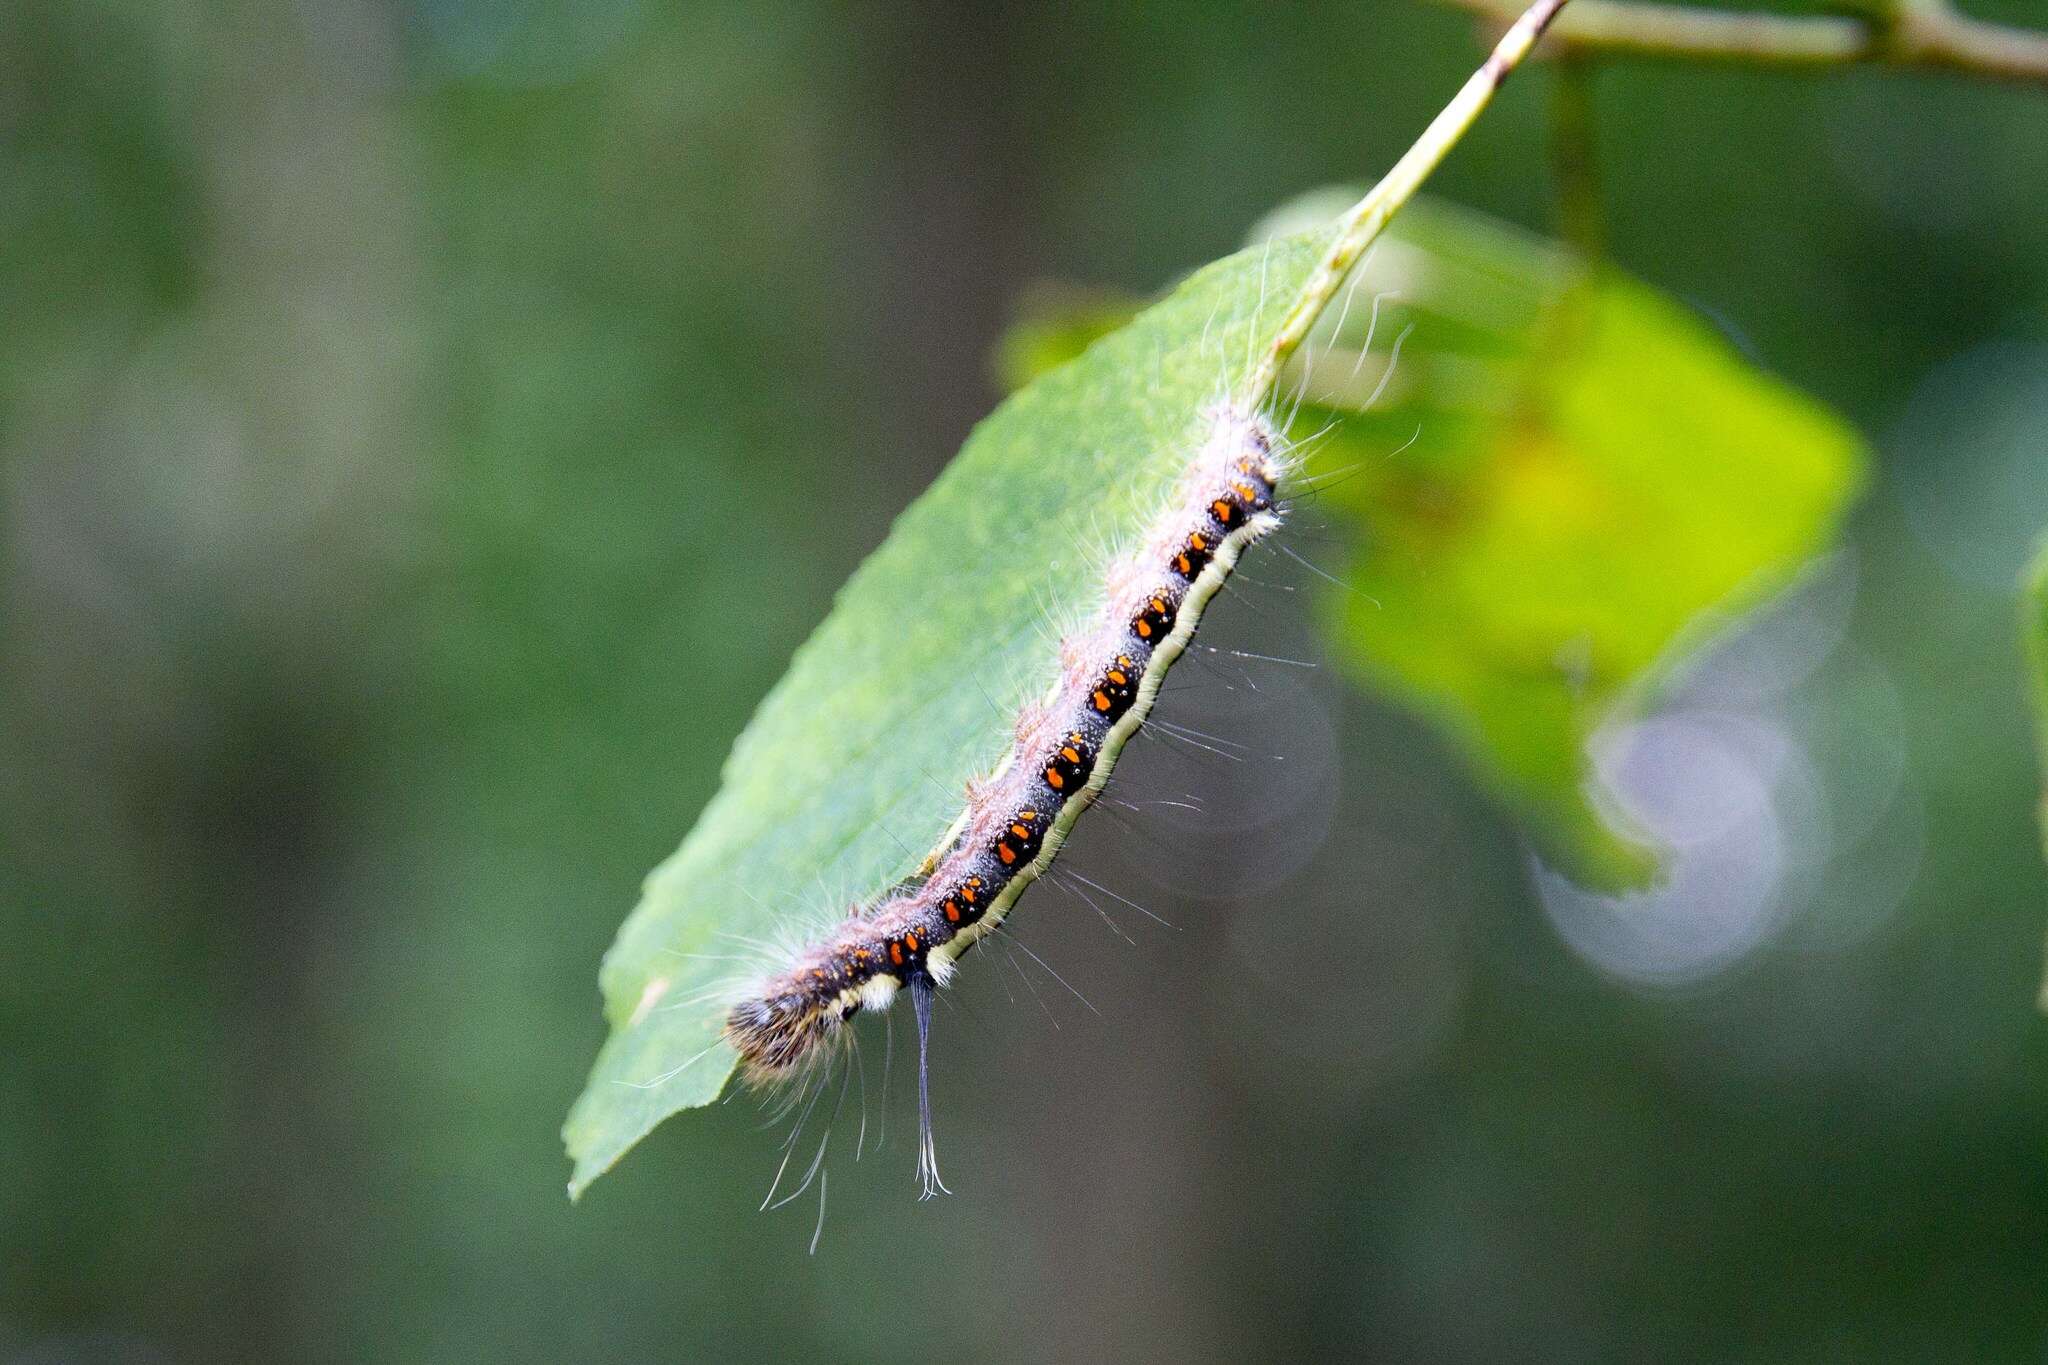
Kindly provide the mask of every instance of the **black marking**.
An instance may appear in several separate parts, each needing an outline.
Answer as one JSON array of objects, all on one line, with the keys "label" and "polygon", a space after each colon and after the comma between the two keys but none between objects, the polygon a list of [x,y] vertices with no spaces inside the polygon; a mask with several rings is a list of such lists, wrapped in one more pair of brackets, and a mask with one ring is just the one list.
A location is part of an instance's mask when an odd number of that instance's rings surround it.
[{"label": "black marking", "polygon": [[1096,745],[1077,729],[1062,738],[1046,761],[1043,775],[1047,786],[1063,801],[1085,787],[1093,769]]},{"label": "black marking", "polygon": [[1088,701],[1089,707],[1097,716],[1113,725],[1127,713],[1136,699],[1141,670],[1129,655],[1119,655],[1104,671],[1091,690]]},{"label": "black marking", "polygon": [[1177,605],[1166,594],[1157,594],[1148,598],[1132,622],[1131,632],[1149,648],[1154,647],[1171,633],[1177,617]]},{"label": "black marking", "polygon": [[948,941],[960,929],[977,922],[985,912],[987,904],[994,893],[985,878],[976,875],[965,878],[940,900],[939,910],[944,927],[935,926],[935,934],[944,934],[940,941]]},{"label": "black marking", "polygon": [[1036,857],[1042,844],[1043,837],[1051,822],[1050,811],[1034,808],[1026,808],[1015,813],[997,836],[992,847],[999,862],[1004,868],[1013,872],[1032,862]]}]

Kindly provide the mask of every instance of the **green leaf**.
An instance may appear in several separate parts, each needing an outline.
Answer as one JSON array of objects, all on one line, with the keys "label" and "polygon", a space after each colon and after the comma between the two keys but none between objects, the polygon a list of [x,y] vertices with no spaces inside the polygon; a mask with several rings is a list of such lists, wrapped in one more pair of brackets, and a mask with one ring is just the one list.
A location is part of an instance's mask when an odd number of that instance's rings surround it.
[{"label": "green leaf", "polygon": [[[1692,645],[1779,586],[1829,540],[1861,477],[1863,450],[1855,433],[1823,407],[1756,369],[1686,309],[1614,271],[1582,272],[1562,253],[1467,213],[1420,202],[1403,214],[1366,267],[1350,323],[1321,362],[1296,434],[1347,415],[1320,447],[1310,473],[1329,482],[1318,504],[1349,553],[1329,567],[1357,590],[1324,594],[1323,613],[1335,655],[1362,683],[1408,701],[1445,729],[1489,783],[1518,807],[1543,850],[1581,880],[1610,889],[1639,883],[1655,869],[1654,855],[1595,811],[1585,744],[1596,728],[1632,710]],[[1360,344],[1367,299],[1384,290],[1399,296],[1380,315],[1375,347],[1353,378],[1345,347]],[[1388,366],[1388,340],[1412,324],[1400,361],[1370,413],[1355,414]]]},{"label": "green leaf", "polygon": [[1083,619],[1099,607],[1106,566],[1167,508],[1207,405],[1243,365],[1312,268],[1321,236],[1277,241],[1209,266],[1137,320],[1015,394],[977,428],[943,476],[900,517],[884,543],[857,572],[734,747],[719,790],[678,852],[653,872],[603,966],[602,987],[612,1032],[564,1129],[577,1194],[666,1116],[717,1098],[736,1061],[718,1035],[727,1004],[720,985],[770,965],[750,945],[820,928],[913,871],[963,809],[965,782],[991,770],[1007,751],[1021,703],[1042,696],[1059,669],[1053,624]]},{"label": "green leaf", "polygon": [[[2044,774],[2048,774],[2048,537],[2044,537],[2027,573],[2021,597],[2021,634],[2029,675],[2029,689],[2034,709],[2038,742]],[[2044,791],[2039,808],[2044,856],[2048,856],[2048,781],[2044,781]],[[2048,1011],[2048,979],[2044,980],[2038,1005]]]}]

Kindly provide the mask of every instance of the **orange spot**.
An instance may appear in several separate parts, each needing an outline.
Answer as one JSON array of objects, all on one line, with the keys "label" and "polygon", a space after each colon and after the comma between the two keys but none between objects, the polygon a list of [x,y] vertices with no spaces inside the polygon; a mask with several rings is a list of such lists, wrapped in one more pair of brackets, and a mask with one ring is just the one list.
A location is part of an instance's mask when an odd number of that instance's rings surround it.
[{"label": "orange spot", "polygon": [[1064,779],[1056,768],[1048,767],[1045,771],[1044,776],[1047,783],[1055,790],[1064,790]]},{"label": "orange spot", "polygon": [[1014,864],[1018,855],[1016,851],[1007,843],[999,843],[996,848],[1000,858],[1006,866]]},{"label": "orange spot", "polygon": [[960,918],[960,910],[955,901],[950,898],[942,903],[942,908],[949,922],[958,922]]},{"label": "orange spot", "polygon": [[1149,621],[1142,616],[1137,619],[1134,628],[1136,633],[1140,638],[1150,640],[1152,633],[1152,627]]},{"label": "orange spot", "polygon": [[1201,533],[1197,532],[1189,536],[1188,544],[1191,549],[1199,552],[1207,550],[1206,539]]},{"label": "orange spot", "polygon": [[908,952],[915,953],[918,949],[918,939],[914,931],[906,935],[905,941]]},{"label": "orange spot", "polygon": [[889,950],[892,962],[896,965],[901,965],[903,961],[902,949],[898,943],[892,941],[889,946]]},{"label": "orange spot", "polygon": [[1111,670],[1107,675],[1108,680],[1119,687],[1127,685],[1128,679],[1126,674],[1119,670]]},{"label": "orange spot", "polygon": [[1096,690],[1092,696],[1092,703],[1098,712],[1105,713],[1112,707],[1111,699],[1102,690]]}]

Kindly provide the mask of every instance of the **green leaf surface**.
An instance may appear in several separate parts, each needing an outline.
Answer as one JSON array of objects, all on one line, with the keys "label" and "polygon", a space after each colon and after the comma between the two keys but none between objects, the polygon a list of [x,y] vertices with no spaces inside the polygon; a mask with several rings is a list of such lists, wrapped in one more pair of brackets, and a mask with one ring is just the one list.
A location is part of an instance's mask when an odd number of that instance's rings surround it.
[{"label": "green leaf surface", "polygon": [[[1346,416],[1320,446],[1310,474],[1330,481],[1315,510],[1330,521],[1344,561],[1328,566],[1356,590],[1324,593],[1323,611],[1334,653],[1360,682],[1413,704],[1445,730],[1489,783],[1512,802],[1547,855],[1588,884],[1619,889],[1652,874],[1656,857],[1596,807],[1585,745],[1596,728],[1640,704],[1658,679],[1704,636],[1776,588],[1830,540],[1865,464],[1859,437],[1825,408],[1758,370],[1687,309],[1615,271],[1586,272],[1561,252],[1471,214],[1419,203],[1402,215],[1365,268],[1349,326],[1325,350],[1296,434]],[[1371,297],[1386,292],[1374,348],[1352,371]],[[1363,416],[1355,412],[1388,372],[1389,340],[1412,327],[1381,396]]]},{"label": "green leaf surface", "polygon": [[812,933],[915,870],[963,809],[965,782],[992,769],[1007,751],[1020,704],[1043,694],[1057,673],[1056,629],[1099,610],[1107,564],[1131,546],[1167,508],[1207,406],[1246,366],[1258,328],[1270,329],[1313,265],[1322,234],[1276,241],[1206,267],[1154,308],[1013,395],[976,429],[942,477],[898,519],[886,540],[854,576],[735,745],[718,792],[676,854],[654,871],[604,963],[601,982],[611,1034],[564,1129],[577,1194],[666,1116],[717,1098],[737,1059],[717,1037],[727,1002],[720,986],[770,966],[753,946]]}]

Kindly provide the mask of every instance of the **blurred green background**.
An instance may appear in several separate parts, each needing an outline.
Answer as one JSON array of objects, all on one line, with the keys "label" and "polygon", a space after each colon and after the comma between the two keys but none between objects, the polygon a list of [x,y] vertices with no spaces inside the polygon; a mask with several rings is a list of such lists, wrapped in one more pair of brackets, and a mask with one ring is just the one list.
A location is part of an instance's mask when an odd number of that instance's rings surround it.
[{"label": "blurred green background", "polygon": [[[27,1361],[727,1359],[2041,1360],[2048,1352],[2048,1045],[2033,1006],[2046,904],[2011,597],[2028,539],[2048,515],[2048,97],[1932,79],[1615,66],[1595,91],[1608,233],[1617,261],[1703,310],[1761,364],[1841,407],[1876,444],[1880,467],[1844,548],[1760,624],[1699,664],[1656,717],[1603,749],[1602,767],[1682,854],[1670,889],[1623,913],[1544,874],[1436,736],[1315,669],[1191,673],[1178,718],[1285,757],[1250,780],[1154,745],[1118,774],[1141,809],[1083,824],[1073,864],[1174,921],[1132,920],[1133,949],[1053,888],[1033,892],[1018,925],[1094,1013],[1026,961],[970,972],[940,1022],[934,1085],[951,1199],[917,1204],[900,1071],[883,1152],[838,1165],[816,1258],[810,1201],[758,1214],[779,1138],[745,1102],[673,1120],[572,1209],[557,1130],[601,1039],[594,970],[639,884],[711,794],[726,747],[844,578],[996,397],[988,361],[1017,298],[1044,279],[1146,292],[1232,247],[1277,202],[1387,165],[1477,60],[1469,21],[1415,5],[673,6],[646,0],[16,0],[0,9],[0,430],[6,511],[0,750],[0,1358]],[[1517,82],[1435,183],[1445,196],[1542,229],[1550,220],[1543,71]],[[1314,657],[1289,561],[1268,560],[1203,633],[1229,648]]]}]

